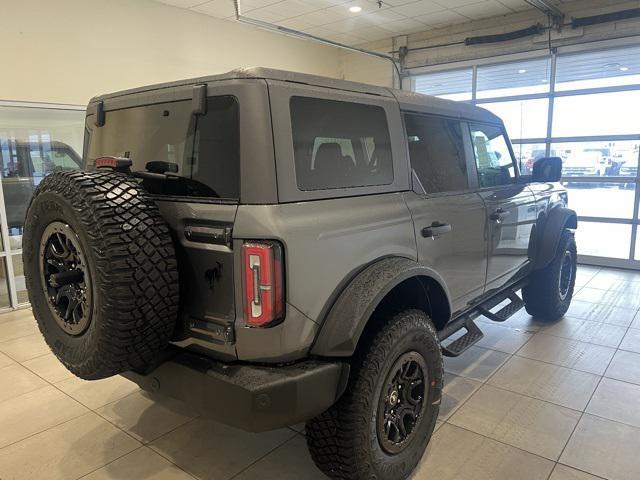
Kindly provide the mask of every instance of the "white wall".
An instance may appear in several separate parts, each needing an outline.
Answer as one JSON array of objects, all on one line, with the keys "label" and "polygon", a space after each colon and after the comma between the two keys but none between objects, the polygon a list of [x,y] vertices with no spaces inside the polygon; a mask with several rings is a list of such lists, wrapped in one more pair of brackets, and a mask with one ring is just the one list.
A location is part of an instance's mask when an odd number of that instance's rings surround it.
[{"label": "white wall", "polygon": [[[392,86],[395,73],[391,62],[388,60],[346,50],[342,50],[340,56],[341,77],[349,80],[384,86]],[[393,49],[393,42],[391,38],[390,39],[368,44],[366,48],[383,53],[387,53]]]},{"label": "white wall", "polygon": [[262,66],[286,69],[335,77],[340,76],[340,53],[338,49],[280,35],[230,21],[226,21],[146,0],[2,0],[2,26],[0,30],[2,65],[0,76],[0,99],[5,100],[84,104],[94,95],[142,85],[224,72],[239,67]]}]

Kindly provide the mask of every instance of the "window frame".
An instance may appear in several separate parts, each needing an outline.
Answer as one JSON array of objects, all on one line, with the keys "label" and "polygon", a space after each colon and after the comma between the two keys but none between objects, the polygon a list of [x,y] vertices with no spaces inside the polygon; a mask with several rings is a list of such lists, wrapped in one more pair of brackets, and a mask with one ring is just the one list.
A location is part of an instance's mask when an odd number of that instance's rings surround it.
[{"label": "window frame", "polygon": [[[0,312],[26,307],[29,303],[22,303],[18,294],[21,290],[20,285],[17,281],[14,266],[14,259],[21,255],[23,251],[21,245],[15,245],[9,232],[6,213],[7,209],[7,203],[4,198],[2,181],[0,183],[0,283],[4,282],[8,290],[8,304],[0,305]],[[50,114],[52,112],[77,112],[79,116],[78,126],[80,129],[85,110],[85,105],[71,105],[31,102],[24,102],[0,100],[0,107],[6,107]],[[6,152],[18,155],[16,148],[17,139],[8,137]],[[32,168],[30,154],[28,156],[29,168]],[[0,169],[0,177],[4,176],[2,169]],[[8,146],[12,141],[14,146]],[[3,169],[5,164],[1,162]],[[79,130],[79,134],[83,133]]]},{"label": "window frame", "polygon": [[[516,138],[510,143],[511,147],[518,145],[538,144],[545,146],[545,156],[551,156],[553,145],[559,143],[640,141],[640,129],[632,134],[614,135],[580,135],[568,137],[553,137],[553,129],[555,100],[562,97],[635,90],[640,90],[640,82],[635,83],[620,82],[620,84],[605,86],[591,86],[577,85],[569,90],[557,85],[557,69],[562,57],[601,51],[624,51],[629,48],[637,47],[639,36],[604,40],[586,44],[560,45],[550,51],[536,50],[491,57],[482,58],[432,65],[419,65],[410,69],[410,77],[406,84],[410,85],[411,90],[415,91],[415,78],[420,75],[470,68],[474,70],[474,82],[472,86],[472,100],[466,103],[482,106],[486,103],[549,98],[547,133],[539,138]],[[551,61],[550,91],[546,93],[533,93],[492,98],[477,98],[478,67],[499,64],[513,64],[526,60],[538,59],[547,56]],[[586,255],[580,255],[579,260],[588,263],[598,265],[640,269],[640,214],[633,220],[621,220],[611,217],[595,217],[579,216],[577,220],[598,222],[604,225],[622,223],[633,225],[632,240],[628,257],[624,260]],[[617,176],[601,177],[574,177],[564,176],[562,181],[589,182],[605,182],[609,185],[619,185],[625,183],[632,183],[636,186],[634,209],[636,213],[640,210],[640,169],[634,178]],[[520,168],[520,160],[513,155],[519,172]]]},{"label": "window frame", "polygon": [[[193,99],[185,99],[167,99],[163,101],[148,103],[141,103],[105,110],[105,126],[93,126],[89,131],[99,131],[115,120],[109,120],[110,114],[139,109],[143,110],[149,107],[169,108],[174,106],[179,109],[184,107],[183,111],[185,118],[189,118],[188,123],[182,143],[181,152],[182,162],[178,164],[181,171],[179,177],[184,179],[196,181],[217,192],[210,184],[196,179],[197,171],[201,160],[199,156],[197,163],[189,166],[193,168],[187,172],[185,166],[190,158],[195,158],[195,153],[199,148],[198,142],[202,119],[211,113],[209,107],[203,115],[193,113]],[[195,202],[212,202],[227,204],[236,204],[240,202],[241,186],[240,151],[241,147],[240,132],[240,102],[238,96],[231,94],[208,94],[204,100],[208,108],[211,101],[216,99],[229,98],[233,104],[237,137],[237,176],[235,188],[237,194],[233,197],[182,195],[152,192],[151,196],[158,199],[176,199],[191,200]],[[90,143],[93,139],[90,132],[84,144],[85,165],[93,168],[95,160],[89,158]],[[110,153],[99,151],[96,158]]]},{"label": "window frame", "polygon": [[[288,203],[390,193],[410,190],[411,180],[407,157],[407,151],[403,135],[404,129],[397,100],[392,95],[386,96],[355,92],[305,84],[299,84],[278,80],[267,80],[270,95],[276,165],[278,192],[278,203]],[[305,97],[362,104],[381,107],[385,112],[391,147],[393,170],[393,180],[391,184],[359,187],[349,187],[320,190],[301,190],[297,185],[293,144],[290,102],[292,97]]]},{"label": "window frame", "polygon": [[[260,79],[243,79],[242,81],[232,80],[213,81],[206,83],[207,97],[228,96],[235,96],[239,105],[240,157],[240,200],[227,201],[216,198],[172,196],[155,197],[159,200],[192,203],[233,205],[238,204],[263,204],[274,203],[278,201],[272,129],[272,120],[269,104],[269,94],[265,81]],[[193,89],[200,84],[191,83],[168,88],[156,89],[117,96],[94,99],[88,106],[85,122],[85,135],[83,154],[83,165],[86,161],[89,135],[86,128],[94,125],[96,116],[96,100],[102,100],[105,112],[131,106],[162,103],[193,99]]]},{"label": "window frame", "polygon": [[[485,122],[469,121],[471,122],[466,122],[467,126],[466,130],[468,137],[468,144],[471,157],[472,168],[475,172],[478,187],[476,191],[483,191],[510,188],[521,183],[520,180],[521,176],[518,163],[516,159],[511,141],[503,124],[496,124]],[[511,162],[514,169],[514,173],[513,182],[508,184],[489,186],[483,186],[480,184],[480,180],[477,162],[472,137],[471,130],[473,126],[498,128],[501,132],[506,144],[511,157]]]},{"label": "window frame", "polygon": [[[391,169],[385,169],[385,174],[392,174],[390,179],[376,179],[375,175],[362,176],[355,185],[333,186],[326,184],[321,184],[317,186],[309,185],[314,183],[314,173],[318,150],[322,144],[337,144],[344,158],[346,144],[343,142],[348,142],[352,155],[349,155],[356,170],[366,161],[366,151],[364,147],[365,140],[374,137],[356,135],[352,131],[350,136],[343,132],[333,132],[335,136],[313,136],[313,144],[310,161],[310,165],[302,158],[297,157],[295,146],[293,150],[294,170],[298,189],[305,192],[310,191],[341,190],[357,188],[368,188],[393,184],[393,158],[391,144],[391,131],[386,113],[383,108],[361,102],[347,102],[338,100],[296,95],[292,95],[290,99],[289,109],[292,119],[294,112],[307,118],[297,118],[296,121],[301,125],[303,120],[313,124],[313,119],[305,112],[297,109],[307,102],[313,104],[311,108],[324,108],[326,103],[327,111],[333,107],[351,109],[366,108],[357,113],[363,118],[374,115],[373,109],[375,109],[375,115],[382,115],[383,122],[371,123],[375,130],[383,136],[377,140],[387,140],[389,147],[388,153],[391,161]],[[294,132],[297,128],[291,128],[292,147],[301,137],[294,138]],[[318,139],[332,141],[317,144]],[[363,112],[368,114],[363,117]],[[331,118],[337,118],[333,114]]]}]

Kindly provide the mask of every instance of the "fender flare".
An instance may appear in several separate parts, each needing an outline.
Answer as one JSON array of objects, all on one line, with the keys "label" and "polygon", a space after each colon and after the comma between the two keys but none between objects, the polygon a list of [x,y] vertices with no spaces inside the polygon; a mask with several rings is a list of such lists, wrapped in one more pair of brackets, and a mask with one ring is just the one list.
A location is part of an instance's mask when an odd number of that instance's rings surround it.
[{"label": "fender flare", "polygon": [[399,257],[387,257],[369,265],[352,279],[338,297],[330,309],[323,323],[319,334],[311,350],[311,354],[326,356],[351,356],[355,350],[361,335],[369,319],[376,308],[388,293],[395,287],[407,279],[415,277],[428,277],[439,284],[446,296],[450,315],[452,310],[449,293],[442,278],[432,269],[413,260]]},{"label": "fender flare", "polygon": [[538,270],[546,267],[553,259],[557,250],[563,230],[566,228],[576,229],[578,225],[577,216],[575,211],[565,207],[554,207],[548,214],[543,224],[538,237],[538,242],[533,269]]}]

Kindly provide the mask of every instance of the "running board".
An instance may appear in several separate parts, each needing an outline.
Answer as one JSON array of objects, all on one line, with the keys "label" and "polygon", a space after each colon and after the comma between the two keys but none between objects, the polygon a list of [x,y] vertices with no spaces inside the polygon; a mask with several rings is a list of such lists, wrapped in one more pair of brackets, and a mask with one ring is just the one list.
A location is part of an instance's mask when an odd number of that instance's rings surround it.
[{"label": "running board", "polygon": [[474,345],[484,337],[484,334],[472,319],[468,319],[462,327],[468,331],[462,336],[445,346],[441,345],[443,355],[449,357],[457,357]]},{"label": "running board", "polygon": [[489,308],[481,307],[478,309],[479,313],[493,321],[498,322],[504,322],[524,307],[524,302],[514,291],[507,297],[511,302],[497,312],[492,313]]}]

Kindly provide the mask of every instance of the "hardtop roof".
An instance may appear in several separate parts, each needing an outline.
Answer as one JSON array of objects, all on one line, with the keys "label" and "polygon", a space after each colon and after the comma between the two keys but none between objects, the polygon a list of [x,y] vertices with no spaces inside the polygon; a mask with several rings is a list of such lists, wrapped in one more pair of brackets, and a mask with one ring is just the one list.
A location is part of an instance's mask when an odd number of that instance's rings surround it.
[{"label": "hardtop roof", "polygon": [[502,123],[499,117],[482,108],[465,103],[447,100],[419,93],[339,79],[289,71],[260,67],[252,67],[235,69],[225,73],[156,84],[105,94],[92,98],[90,104],[108,99],[168,88],[208,83],[219,81],[238,79],[256,79],[273,80],[312,85],[327,88],[367,94],[390,98],[394,98],[399,102],[401,109],[495,123]]}]

